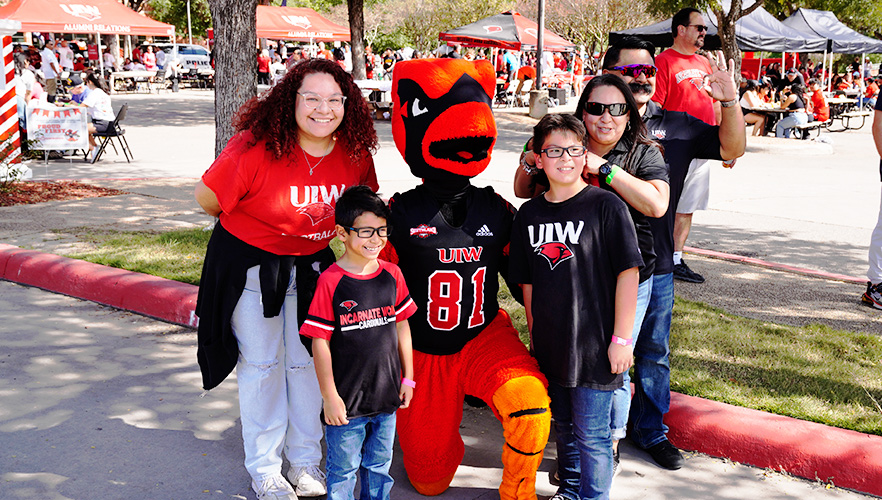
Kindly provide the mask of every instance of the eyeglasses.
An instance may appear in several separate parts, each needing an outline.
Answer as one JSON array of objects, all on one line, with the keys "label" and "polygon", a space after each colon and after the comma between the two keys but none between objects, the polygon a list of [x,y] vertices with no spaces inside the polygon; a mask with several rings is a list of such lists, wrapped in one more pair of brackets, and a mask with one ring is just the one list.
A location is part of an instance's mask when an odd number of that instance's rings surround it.
[{"label": "eyeglasses", "polygon": [[329,108],[335,110],[339,110],[343,108],[347,96],[336,94],[326,98],[314,93],[303,93],[297,92],[303,99],[305,106],[310,109],[315,109],[321,106],[322,102],[326,102]]},{"label": "eyeglasses", "polygon": [[708,26],[704,25],[687,25],[687,27],[692,26],[690,27],[695,27],[697,31],[701,32],[705,32],[708,31]]},{"label": "eyeglasses", "polygon": [[602,116],[607,109],[612,117],[624,116],[628,111],[627,104],[621,103],[606,104],[595,102],[587,102],[584,107],[584,111],[591,115],[598,116]]},{"label": "eyeglasses", "polygon": [[379,228],[369,227],[363,227],[359,228],[351,227],[343,227],[350,231],[355,231],[357,235],[361,238],[367,239],[372,237],[376,233],[379,237],[384,238],[388,237],[391,231],[391,229],[387,226],[377,227]]},{"label": "eyeglasses", "polygon": [[585,146],[575,145],[564,148],[562,147],[553,147],[542,149],[539,153],[545,153],[548,158],[559,158],[563,156],[564,152],[567,152],[571,158],[584,156],[588,150]]},{"label": "eyeglasses", "polygon": [[645,64],[630,64],[632,65],[616,66],[611,68],[611,70],[620,71],[623,76],[635,78],[642,74],[649,78],[655,76],[657,72],[657,68],[653,65]]}]

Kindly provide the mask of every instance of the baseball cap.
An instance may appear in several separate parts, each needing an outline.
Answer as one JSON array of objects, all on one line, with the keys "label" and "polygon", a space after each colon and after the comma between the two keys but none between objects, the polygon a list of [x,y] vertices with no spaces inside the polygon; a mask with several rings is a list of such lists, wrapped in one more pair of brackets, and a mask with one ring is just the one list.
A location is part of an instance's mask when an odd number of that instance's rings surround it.
[{"label": "baseball cap", "polygon": [[83,84],[82,78],[78,75],[76,74],[72,74],[71,76],[67,78],[65,82],[67,86],[74,87],[74,86],[78,86]]}]

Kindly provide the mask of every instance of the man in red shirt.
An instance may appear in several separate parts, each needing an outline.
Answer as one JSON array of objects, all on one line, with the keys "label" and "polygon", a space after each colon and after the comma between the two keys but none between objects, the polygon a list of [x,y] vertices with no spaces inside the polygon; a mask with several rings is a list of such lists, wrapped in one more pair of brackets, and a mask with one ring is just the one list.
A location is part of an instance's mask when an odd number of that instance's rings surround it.
[{"label": "man in red shirt", "polygon": [[[708,58],[697,53],[703,46],[708,27],[700,11],[693,8],[684,8],[675,14],[672,21],[673,46],[660,54],[656,59],[658,70],[656,81],[656,91],[652,99],[665,110],[685,112],[711,125],[717,125],[720,115],[720,105],[730,107],[738,104],[737,99],[718,104],[709,94],[706,84],[707,78],[713,71]],[[709,193],[709,166],[706,160],[693,160],[689,167],[682,193],[676,209],[674,233],[674,278],[688,282],[703,283],[705,278],[689,268],[682,259],[683,248],[691,228],[693,211],[707,209]]]},{"label": "man in red shirt", "polygon": [[863,101],[865,106],[871,108],[875,107],[876,102],[880,91],[879,83],[882,83],[882,76],[878,76],[874,79],[868,79],[869,82],[867,86]]},{"label": "man in red shirt", "polygon": [[812,77],[809,81],[809,89],[811,93],[811,101],[813,112],[814,121],[819,121],[823,122],[829,120],[829,106],[824,95],[823,94],[822,87],[818,79]]}]

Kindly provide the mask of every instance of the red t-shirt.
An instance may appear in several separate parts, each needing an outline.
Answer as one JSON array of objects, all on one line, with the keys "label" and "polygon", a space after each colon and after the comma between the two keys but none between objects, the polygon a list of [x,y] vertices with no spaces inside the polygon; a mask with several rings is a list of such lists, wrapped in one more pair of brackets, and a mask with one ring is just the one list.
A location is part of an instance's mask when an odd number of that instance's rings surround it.
[{"label": "red t-shirt", "polygon": [[681,54],[673,49],[667,49],[657,56],[656,63],[658,70],[656,81],[656,91],[652,98],[656,102],[665,110],[685,112],[711,125],[716,125],[716,121],[712,98],[702,88],[704,77],[711,74],[712,70],[706,57],[696,54],[689,56]]},{"label": "red t-shirt", "polygon": [[873,82],[867,86],[865,96],[866,98],[870,98],[874,97],[877,93],[879,93],[880,88],[879,87],[875,82]]},{"label": "red t-shirt", "polygon": [[267,73],[269,72],[270,61],[269,57],[262,54],[258,56],[258,72]]},{"label": "red t-shirt", "polygon": [[823,94],[822,90],[819,90],[811,95],[811,101],[814,115],[817,121],[825,121],[829,119],[829,107]]},{"label": "red t-shirt", "polygon": [[221,207],[220,222],[230,233],[249,244],[278,255],[310,255],[326,247],[334,235],[334,208],[340,195],[350,186],[363,184],[375,191],[379,188],[372,157],[368,154],[355,164],[350,160],[345,145],[338,141],[325,158],[306,155],[314,170],[311,176],[302,149],[298,148],[277,160],[264,141],[255,142],[251,132],[245,131],[235,135],[202,178],[203,182],[216,196]]},{"label": "red t-shirt", "polygon": [[532,66],[521,66],[518,70],[516,74],[516,79],[520,80],[524,80],[528,79],[533,80],[536,78],[536,69]]}]

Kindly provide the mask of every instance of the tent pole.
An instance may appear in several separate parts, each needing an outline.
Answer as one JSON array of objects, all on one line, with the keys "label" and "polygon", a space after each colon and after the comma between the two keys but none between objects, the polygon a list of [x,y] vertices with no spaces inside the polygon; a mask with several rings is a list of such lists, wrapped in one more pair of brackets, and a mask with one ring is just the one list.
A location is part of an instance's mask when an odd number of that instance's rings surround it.
[{"label": "tent pole", "polygon": [[757,76],[756,80],[762,81],[762,80],[763,75],[762,74],[763,52],[760,52],[760,59],[758,67]]},{"label": "tent pole", "polygon": [[[822,64],[825,68],[826,67],[827,49],[826,44],[825,47],[822,60]],[[822,73],[822,85],[825,83],[824,78],[824,73]]]},{"label": "tent pole", "polygon": [[103,56],[101,44],[101,37],[100,33],[96,32],[96,36],[98,52],[98,56],[101,73],[102,77],[104,76],[104,71]]}]

